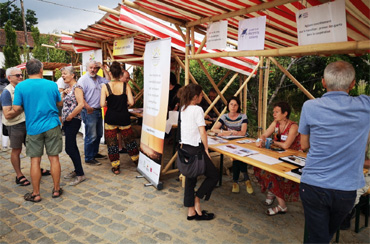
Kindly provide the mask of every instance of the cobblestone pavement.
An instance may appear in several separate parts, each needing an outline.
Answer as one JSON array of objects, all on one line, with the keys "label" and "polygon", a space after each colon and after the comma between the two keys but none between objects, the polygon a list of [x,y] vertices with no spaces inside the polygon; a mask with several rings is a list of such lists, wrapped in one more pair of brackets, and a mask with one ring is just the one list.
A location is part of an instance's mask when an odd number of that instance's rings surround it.
[{"label": "cobblestone pavement", "polygon": [[[14,183],[15,174],[10,162],[10,151],[0,152],[0,190],[1,198],[0,243],[137,243],[273,243],[302,243],[304,224],[303,211],[301,203],[288,203],[289,212],[284,215],[269,217],[264,214],[266,208],[262,203],[264,198],[255,182],[253,184],[256,194],[248,195],[242,186],[240,194],[231,194],[231,176],[224,176],[223,186],[216,188],[210,200],[202,203],[203,208],[216,213],[216,219],[209,221],[186,221],[187,208],[183,207],[183,189],[175,174],[163,178],[164,189],[159,191],[152,187],[144,187],[145,179],[136,179],[138,174],[135,167],[126,154],[121,155],[122,164],[122,174],[113,176],[108,159],[102,160],[103,166],[89,166],[83,163],[84,170],[88,180],[76,186],[69,186],[67,180],[60,180],[65,193],[59,198],[51,198],[52,184],[51,176],[42,177],[41,190],[42,201],[38,203],[25,202],[22,195],[33,190],[31,186],[21,187]],[[352,226],[351,230],[341,231],[340,243],[369,243],[369,227],[358,234],[354,232]],[[74,168],[67,154],[62,153],[60,157],[63,176]],[[22,169],[27,178],[31,180],[29,175],[30,161],[23,149]],[[49,164],[47,158],[43,157],[41,167],[49,169]],[[83,139],[79,136],[79,148],[83,153]],[[101,145],[100,149],[102,154],[107,154],[106,145]],[[166,146],[167,152],[172,152],[172,146]]]}]

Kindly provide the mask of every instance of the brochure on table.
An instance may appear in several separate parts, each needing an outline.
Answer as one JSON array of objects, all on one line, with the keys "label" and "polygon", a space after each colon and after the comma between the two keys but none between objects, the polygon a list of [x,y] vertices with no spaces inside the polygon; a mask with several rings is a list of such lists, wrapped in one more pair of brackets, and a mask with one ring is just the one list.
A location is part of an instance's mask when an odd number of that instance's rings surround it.
[{"label": "brochure on table", "polygon": [[156,187],[158,188],[163,152],[164,139],[168,104],[170,67],[171,49],[171,38],[167,38],[146,43],[144,58],[144,101],[143,122],[140,146],[140,155],[137,169],[142,175]]}]

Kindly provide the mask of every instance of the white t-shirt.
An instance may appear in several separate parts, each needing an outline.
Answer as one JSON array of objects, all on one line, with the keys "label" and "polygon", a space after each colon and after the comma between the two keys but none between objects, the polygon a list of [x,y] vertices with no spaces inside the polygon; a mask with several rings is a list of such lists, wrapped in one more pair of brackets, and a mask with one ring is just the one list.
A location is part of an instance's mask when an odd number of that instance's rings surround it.
[{"label": "white t-shirt", "polygon": [[198,127],[203,126],[205,126],[204,113],[203,109],[199,106],[195,105],[189,105],[185,110],[181,112],[181,143],[193,146],[198,146],[200,142],[201,144],[201,139],[199,129]]},{"label": "white t-shirt", "polygon": [[57,82],[58,89],[65,89],[66,87],[66,85],[63,78],[61,77],[57,80],[56,84]]}]

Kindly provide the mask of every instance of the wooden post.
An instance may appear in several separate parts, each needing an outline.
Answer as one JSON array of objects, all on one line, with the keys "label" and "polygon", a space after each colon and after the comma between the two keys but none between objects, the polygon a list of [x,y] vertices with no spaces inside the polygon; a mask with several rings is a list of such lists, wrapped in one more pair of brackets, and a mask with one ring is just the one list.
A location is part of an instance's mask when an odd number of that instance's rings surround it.
[{"label": "wooden post", "polygon": [[195,54],[195,38],[194,27],[191,27],[191,54]]},{"label": "wooden post", "polygon": [[297,86],[308,98],[312,99],[316,98],[314,96],[301,85],[299,81],[298,81],[292,76],[288,70],[287,70],[277,62],[277,60],[272,57],[269,57],[269,58],[284,74],[291,79],[292,82],[297,85]]},{"label": "wooden post", "polygon": [[243,111],[246,115],[247,113],[247,94],[248,88],[247,84],[244,88],[243,97]]},{"label": "wooden post", "polygon": [[[243,101],[243,92],[244,88],[239,95],[239,101],[241,102],[241,106],[240,108],[241,110],[244,102]],[[243,82],[242,78],[243,77],[239,76],[239,86],[240,88]]]},{"label": "wooden post", "polygon": [[259,80],[258,105],[258,136],[259,138],[262,134],[262,98],[263,80],[263,71],[264,57],[260,57],[261,63],[259,75]]},{"label": "wooden post", "polygon": [[188,54],[189,56],[189,51],[190,29],[188,28],[186,28],[186,39],[185,46],[186,44],[185,51],[185,86],[189,84],[189,72],[190,74],[189,65],[189,59]]},{"label": "wooden post", "polygon": [[266,129],[267,111],[267,107],[268,89],[269,74],[270,66],[270,60],[268,59],[266,59],[266,66],[264,78],[263,91],[263,107],[262,124],[262,133],[264,133]]}]

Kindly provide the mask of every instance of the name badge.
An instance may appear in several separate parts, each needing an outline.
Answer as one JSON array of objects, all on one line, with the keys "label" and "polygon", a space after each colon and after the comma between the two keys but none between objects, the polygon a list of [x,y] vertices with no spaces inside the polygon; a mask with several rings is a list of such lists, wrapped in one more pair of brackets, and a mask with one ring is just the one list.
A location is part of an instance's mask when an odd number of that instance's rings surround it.
[{"label": "name badge", "polygon": [[288,136],[286,135],[281,135],[281,141],[286,141]]}]

